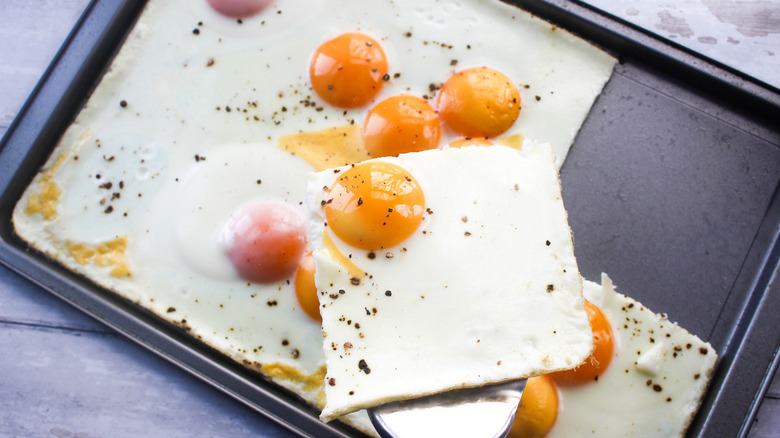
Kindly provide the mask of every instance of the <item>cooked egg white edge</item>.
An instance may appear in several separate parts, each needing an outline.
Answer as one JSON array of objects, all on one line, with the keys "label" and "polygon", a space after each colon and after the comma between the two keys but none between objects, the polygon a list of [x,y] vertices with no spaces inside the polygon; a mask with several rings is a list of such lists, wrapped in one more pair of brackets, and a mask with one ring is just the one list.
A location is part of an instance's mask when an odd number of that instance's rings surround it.
[{"label": "cooked egg white edge", "polygon": [[[338,176],[330,169],[309,178],[310,237],[314,252],[323,321],[324,347],[330,383],[325,386],[327,404],[320,417],[328,420],[354,410],[404,398],[417,397],[459,387],[476,386],[572,367],[586,358],[592,350],[592,334],[583,306],[580,280],[550,145],[525,142],[522,152],[503,146],[445,149],[378,159],[400,165],[420,182],[429,212],[414,234],[396,247],[376,251],[373,259],[368,252],[347,246],[326,228],[322,201],[328,197],[322,186],[330,187]],[[342,253],[369,275],[357,286],[351,282],[352,275],[335,260],[321,241],[324,232],[329,233]]]},{"label": "cooked egg white edge", "polygon": [[615,347],[613,358],[607,370],[594,382],[578,386],[558,386],[560,405],[558,417],[549,437],[568,437],[589,434],[608,437],[644,436],[649,437],[683,437],[698,408],[717,361],[717,354],[713,347],[662,315],[653,312],[635,300],[615,291],[612,281],[603,273],[600,284],[584,280],[583,295],[600,308],[612,325]]}]

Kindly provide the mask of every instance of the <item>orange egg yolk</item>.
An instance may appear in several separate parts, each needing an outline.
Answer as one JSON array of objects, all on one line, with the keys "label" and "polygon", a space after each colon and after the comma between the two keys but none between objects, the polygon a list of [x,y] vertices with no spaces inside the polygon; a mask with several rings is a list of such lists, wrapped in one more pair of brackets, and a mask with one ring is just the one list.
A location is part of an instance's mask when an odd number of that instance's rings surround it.
[{"label": "orange egg yolk", "polygon": [[207,0],[210,6],[217,12],[225,16],[233,18],[245,18],[253,16],[271,4],[273,0]]},{"label": "orange egg yolk", "polygon": [[310,79],[316,93],[324,100],[330,104],[338,107],[347,108],[359,107],[371,101],[382,89],[384,78],[388,71],[386,56],[380,45],[373,39],[366,35],[358,33],[346,33],[324,43],[315,51],[310,64]]},{"label": "orange egg yolk", "polygon": [[547,435],[554,425],[557,418],[559,401],[556,388],[552,380],[544,375],[528,379],[526,386],[517,409],[514,421],[507,437],[512,438],[541,438]]},{"label": "orange egg yolk", "polygon": [[363,138],[366,150],[372,157],[395,156],[402,153],[413,152],[437,148],[441,133],[440,120],[434,109],[422,98],[406,95],[397,95],[384,100],[375,106],[369,113],[363,126]]},{"label": "orange egg yolk", "polygon": [[600,309],[586,300],[585,305],[593,332],[593,340],[595,347],[593,353],[581,364],[577,367],[573,369],[549,374],[558,384],[580,384],[594,381],[600,375],[606,370],[612,358],[614,349],[613,333],[609,322],[606,317]]},{"label": "orange egg yolk", "polygon": [[319,309],[319,302],[317,294],[317,290],[314,279],[315,272],[315,268],[313,256],[310,251],[303,259],[296,274],[295,283],[295,291],[297,300],[302,309],[309,317],[318,322],[322,321],[321,315]]},{"label": "orange egg yolk", "polygon": [[448,146],[452,148],[460,148],[468,146],[492,146],[493,144],[492,142],[484,138],[475,138],[468,137],[456,140],[449,143]]},{"label": "orange egg yolk", "polygon": [[422,220],[425,202],[423,192],[418,182],[409,172],[397,165],[384,162],[371,161],[362,163],[348,169],[336,180],[324,205],[327,224],[334,234],[348,244],[358,248],[372,250],[391,247],[405,240],[417,229]]},{"label": "orange egg yolk", "polygon": [[261,283],[272,283],[291,277],[296,270],[304,253],[307,242],[307,227],[304,218],[292,207],[282,202],[269,201],[253,204],[241,210],[233,216],[227,230],[228,256],[240,276],[251,281]]},{"label": "orange egg yolk", "polygon": [[465,70],[454,74],[441,88],[438,100],[438,109],[440,117],[452,129],[462,135],[472,137],[493,137],[506,131],[513,125],[519,114],[521,101],[518,89],[508,77],[495,70],[483,67]]}]

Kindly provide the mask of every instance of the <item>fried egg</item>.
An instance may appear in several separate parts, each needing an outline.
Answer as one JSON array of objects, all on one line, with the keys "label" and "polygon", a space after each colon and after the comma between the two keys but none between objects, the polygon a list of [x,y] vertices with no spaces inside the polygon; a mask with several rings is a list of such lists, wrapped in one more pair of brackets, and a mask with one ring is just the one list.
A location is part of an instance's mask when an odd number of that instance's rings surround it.
[{"label": "fried egg", "polygon": [[321,172],[309,178],[308,195],[311,240],[320,305],[327,367],[326,404],[321,416],[326,421],[359,409],[464,387],[481,386],[574,367],[588,357],[593,347],[591,330],[582,297],[582,288],[551,146],[526,140],[521,151],[503,146],[450,148],[386,157]]},{"label": "fried egg", "polygon": [[[19,237],[61,264],[177,326],[199,340],[297,394],[313,406],[323,407],[325,366],[317,305],[304,304],[311,295],[312,272],[302,267],[311,248],[306,236],[305,175],[315,170],[362,161],[373,156],[401,153],[393,148],[399,127],[414,148],[432,149],[473,134],[437,116],[452,88],[442,86],[461,72],[485,68],[510,78],[483,92],[494,100],[511,88],[500,113],[483,115],[489,120],[513,120],[506,131],[478,133],[490,139],[469,138],[466,142],[512,143],[525,136],[552,142],[558,166],[609,75],[616,60],[589,44],[526,13],[496,1],[451,3],[409,0],[376,3],[353,0],[243,0],[235,3],[222,0],[150,0],[101,80],[15,208],[12,222]],[[361,50],[343,52],[338,41],[361,41]],[[365,417],[346,419],[366,432],[372,430]],[[407,113],[436,115],[407,121]],[[462,23],[456,31],[448,24]]]},{"label": "fried egg", "polygon": [[529,379],[509,437],[516,438],[581,436],[585,434],[608,437],[644,436],[649,437],[683,437],[698,408],[717,361],[717,354],[711,345],[633,299],[617,292],[608,276],[602,273],[601,285],[585,280],[583,294],[595,310],[591,313],[596,349],[590,359],[574,370]]}]

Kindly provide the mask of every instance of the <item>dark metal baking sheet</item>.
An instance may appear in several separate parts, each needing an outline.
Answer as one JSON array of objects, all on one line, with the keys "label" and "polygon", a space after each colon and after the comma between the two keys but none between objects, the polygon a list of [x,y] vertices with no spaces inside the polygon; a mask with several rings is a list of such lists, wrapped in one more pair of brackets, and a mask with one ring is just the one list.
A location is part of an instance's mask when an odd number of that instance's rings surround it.
[{"label": "dark metal baking sheet", "polygon": [[[622,59],[578,136],[560,175],[575,240],[575,251],[584,277],[594,280],[604,270],[622,290],[713,344],[721,356],[716,373],[689,435],[706,437],[745,436],[778,358],[780,287],[776,281],[780,256],[780,94],[774,89],[580,3],[567,0],[519,0],[514,3],[557,25],[582,36]],[[132,304],[57,265],[24,244],[14,235],[10,218],[13,206],[89,95],[142,8],[142,1],[92,1],[0,145],[0,261],[53,293],[199,377],[304,436],[353,436],[358,434],[345,426],[319,423],[316,411],[282,390]]]}]

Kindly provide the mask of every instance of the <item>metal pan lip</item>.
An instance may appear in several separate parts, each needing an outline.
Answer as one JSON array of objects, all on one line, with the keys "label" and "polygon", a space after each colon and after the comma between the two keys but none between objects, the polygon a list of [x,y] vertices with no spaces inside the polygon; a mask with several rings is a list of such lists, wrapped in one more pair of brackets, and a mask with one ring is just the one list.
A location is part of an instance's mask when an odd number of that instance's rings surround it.
[{"label": "metal pan lip", "polygon": [[[143,8],[145,2],[92,0],[0,142],[0,262],[62,299],[162,357],[302,436],[333,437],[359,436],[363,435],[345,425],[320,423],[315,410],[279,388],[163,322],[148,312],[64,268],[28,246],[14,234],[10,219],[14,206],[24,189],[45,161],[53,146],[91,93]],[[516,0],[508,2],[584,38],[614,54],[650,65],[700,89],[705,94],[714,95],[766,123],[780,119],[780,90],[682,47],[576,0]],[[763,266],[751,288],[751,299],[745,306],[739,328],[728,338],[738,344],[767,341],[750,329],[763,321],[771,321],[772,304],[780,293],[780,284],[776,281],[780,244],[774,222],[779,215],[778,193],[757,237],[763,239],[747,256],[763,258]],[[709,397],[702,408],[706,411],[694,426],[697,434],[715,436],[713,414],[718,411],[727,412],[727,400]],[[753,392],[759,401],[780,361],[776,353],[767,355],[765,377]],[[743,349],[732,350],[721,364],[732,366],[748,359]],[[754,403],[740,419],[742,434],[746,434],[757,409]],[[718,391],[727,387],[733,378],[723,370],[713,383]]]}]

